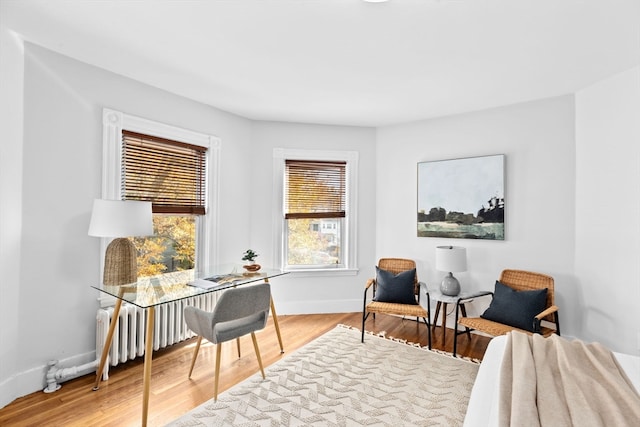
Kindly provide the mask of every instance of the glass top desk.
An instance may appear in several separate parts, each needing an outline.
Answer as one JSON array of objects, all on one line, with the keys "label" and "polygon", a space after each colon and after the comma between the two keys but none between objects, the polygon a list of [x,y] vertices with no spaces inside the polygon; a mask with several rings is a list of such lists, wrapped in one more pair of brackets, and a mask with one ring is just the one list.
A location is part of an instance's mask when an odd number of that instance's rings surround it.
[{"label": "glass top desk", "polygon": [[[272,269],[262,269],[256,272],[243,272],[241,267],[236,265],[218,266],[205,275],[198,274],[193,270],[140,279],[135,283],[118,286],[92,286],[93,288],[116,298],[112,319],[117,319],[123,301],[148,310],[146,327],[144,360],[142,426],[147,426],[148,403],[150,388],[150,381],[152,360],[154,323],[156,306],[234,287],[257,282],[268,282],[271,278],[287,274],[283,271]],[[112,320],[110,324],[99,364],[93,389],[98,391],[100,381],[111,345],[117,321]],[[284,352],[277,316],[272,298],[270,303],[271,312],[281,352]]]}]

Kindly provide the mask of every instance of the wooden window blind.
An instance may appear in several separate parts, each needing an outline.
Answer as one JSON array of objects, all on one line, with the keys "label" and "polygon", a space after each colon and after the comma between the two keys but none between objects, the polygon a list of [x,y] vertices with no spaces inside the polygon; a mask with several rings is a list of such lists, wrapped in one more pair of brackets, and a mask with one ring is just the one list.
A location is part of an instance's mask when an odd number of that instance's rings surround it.
[{"label": "wooden window blind", "polygon": [[346,216],[346,162],[293,160],[285,160],[285,180],[286,184],[285,195],[285,219],[318,218],[342,218]]},{"label": "wooden window blind", "polygon": [[157,213],[186,214],[204,215],[206,206],[206,148],[199,146],[123,130],[122,153],[122,192],[124,200],[152,201],[152,212]]}]

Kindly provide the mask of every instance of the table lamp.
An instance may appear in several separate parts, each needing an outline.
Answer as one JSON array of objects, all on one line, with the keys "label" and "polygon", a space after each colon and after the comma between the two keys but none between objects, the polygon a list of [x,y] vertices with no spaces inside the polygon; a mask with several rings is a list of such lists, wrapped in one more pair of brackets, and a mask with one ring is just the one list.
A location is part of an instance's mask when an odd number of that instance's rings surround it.
[{"label": "table lamp", "polygon": [[444,295],[455,296],[460,293],[460,285],[458,280],[453,276],[452,272],[461,272],[466,271],[466,248],[462,247],[446,246],[438,246],[436,249],[436,269],[440,271],[445,271],[449,273],[443,280],[440,286],[440,290]]},{"label": "table lamp", "polygon": [[137,252],[135,246],[127,237],[153,235],[153,226],[151,202],[95,199],[88,234],[90,236],[115,238],[108,246],[105,253],[103,284],[109,286],[115,286],[137,282]]}]

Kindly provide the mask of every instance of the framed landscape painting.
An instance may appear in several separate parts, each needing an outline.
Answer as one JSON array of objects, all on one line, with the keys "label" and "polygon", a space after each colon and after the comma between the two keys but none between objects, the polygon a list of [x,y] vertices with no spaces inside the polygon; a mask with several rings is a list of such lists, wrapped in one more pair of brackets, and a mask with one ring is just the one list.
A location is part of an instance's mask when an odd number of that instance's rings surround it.
[{"label": "framed landscape painting", "polygon": [[417,228],[417,237],[438,237],[474,239],[505,240],[504,217],[505,206],[504,191],[504,155],[491,155],[487,156],[423,162],[418,163]]}]

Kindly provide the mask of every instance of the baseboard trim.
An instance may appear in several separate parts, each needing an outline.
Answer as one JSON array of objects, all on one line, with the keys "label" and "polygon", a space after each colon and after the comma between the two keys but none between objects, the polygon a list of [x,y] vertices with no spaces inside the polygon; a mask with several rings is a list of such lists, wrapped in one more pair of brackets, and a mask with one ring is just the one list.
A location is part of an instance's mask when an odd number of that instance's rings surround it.
[{"label": "baseboard trim", "polygon": [[[46,377],[49,367],[49,362],[15,374],[0,384],[0,409],[19,398],[39,391],[42,392],[47,384]],[[69,357],[64,359],[58,360],[59,367],[72,367],[88,363],[96,359],[96,355],[95,351],[85,353]]]},{"label": "baseboard trim", "polygon": [[326,313],[341,313],[362,312],[362,300],[310,300],[306,301],[275,302],[277,315],[317,314]]}]

